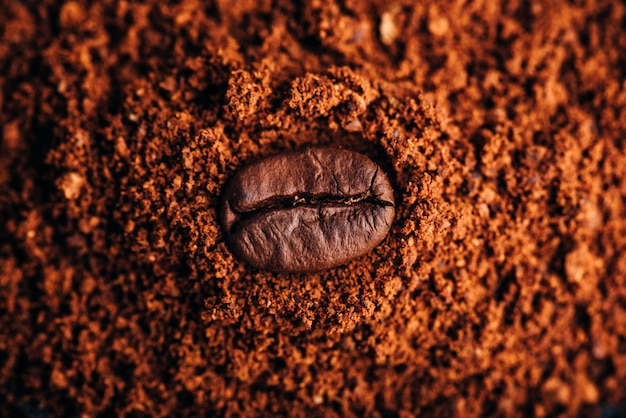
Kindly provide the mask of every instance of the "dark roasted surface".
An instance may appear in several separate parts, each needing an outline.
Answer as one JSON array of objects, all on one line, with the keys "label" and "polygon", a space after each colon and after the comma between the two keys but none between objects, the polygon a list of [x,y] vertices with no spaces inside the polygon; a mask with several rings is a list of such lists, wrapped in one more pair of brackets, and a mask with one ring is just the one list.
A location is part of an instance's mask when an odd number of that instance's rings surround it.
[{"label": "dark roasted surface", "polygon": [[261,269],[288,272],[316,271],[343,264],[370,251],[384,239],[392,225],[394,214],[393,191],[388,179],[376,164],[361,154],[331,147],[319,147],[272,156],[241,169],[227,185],[222,197],[221,219],[227,239],[233,251],[245,261]]}]

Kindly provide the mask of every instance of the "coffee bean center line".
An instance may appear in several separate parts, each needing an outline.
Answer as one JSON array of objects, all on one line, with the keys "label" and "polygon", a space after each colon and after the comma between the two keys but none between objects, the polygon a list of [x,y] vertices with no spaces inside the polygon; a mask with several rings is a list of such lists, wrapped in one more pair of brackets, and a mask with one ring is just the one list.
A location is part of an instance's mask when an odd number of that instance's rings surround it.
[{"label": "coffee bean center line", "polygon": [[278,210],[300,207],[310,207],[347,206],[356,206],[360,204],[368,204],[378,206],[393,206],[392,203],[378,199],[371,194],[373,193],[369,190],[361,194],[345,197],[339,197],[332,195],[315,195],[304,193],[293,196],[276,196],[258,203],[255,208],[244,212],[238,212],[232,209],[238,216],[238,220],[240,221],[261,213],[266,213]]}]

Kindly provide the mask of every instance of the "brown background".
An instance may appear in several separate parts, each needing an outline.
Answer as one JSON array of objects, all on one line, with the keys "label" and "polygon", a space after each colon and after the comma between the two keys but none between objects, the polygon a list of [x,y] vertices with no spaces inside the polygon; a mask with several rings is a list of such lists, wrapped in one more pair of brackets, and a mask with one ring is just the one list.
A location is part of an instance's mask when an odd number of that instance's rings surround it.
[{"label": "brown background", "polygon": [[[0,1],[0,415],[62,416],[282,415],[367,416],[590,415],[611,417],[626,413],[626,14],[625,2],[608,1],[311,1],[306,7],[289,1],[122,1]],[[269,154],[312,144],[333,144],[365,153],[387,170],[397,193],[397,216],[389,236],[373,252],[342,267],[315,274],[270,274],[244,266],[227,250],[215,214],[220,191],[227,178],[244,163]]]}]

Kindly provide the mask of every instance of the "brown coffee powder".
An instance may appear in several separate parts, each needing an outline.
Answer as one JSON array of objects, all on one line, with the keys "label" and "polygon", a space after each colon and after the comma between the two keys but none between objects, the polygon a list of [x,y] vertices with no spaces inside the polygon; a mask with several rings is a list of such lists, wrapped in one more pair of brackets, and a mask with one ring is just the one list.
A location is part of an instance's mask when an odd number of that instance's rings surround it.
[{"label": "brown coffee powder", "polygon": [[[170,416],[174,415],[275,416],[547,416],[617,416],[626,412],[626,162],[626,5],[618,1],[494,2],[483,1],[367,2],[214,2],[0,0],[0,416]],[[274,274],[248,268],[229,253],[216,216],[223,183],[241,166],[263,156],[313,145],[336,145],[368,155],[387,172],[396,192],[396,219],[389,236],[377,249],[345,266],[313,274]]]}]

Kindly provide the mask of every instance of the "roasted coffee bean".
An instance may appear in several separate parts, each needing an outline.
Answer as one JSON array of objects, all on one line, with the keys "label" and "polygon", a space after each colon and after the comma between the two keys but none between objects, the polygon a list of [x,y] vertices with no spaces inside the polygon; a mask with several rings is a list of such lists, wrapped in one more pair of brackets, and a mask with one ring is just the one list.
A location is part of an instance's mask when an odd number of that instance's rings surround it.
[{"label": "roasted coffee bean", "polygon": [[331,147],[318,147],[270,156],[245,167],[235,174],[224,189],[221,208],[221,221],[229,247],[238,257],[259,269],[282,272],[302,272],[319,270],[340,265],[368,252],[380,243],[389,231],[395,212],[392,188],[386,176],[378,166],[368,158],[358,153]]}]

